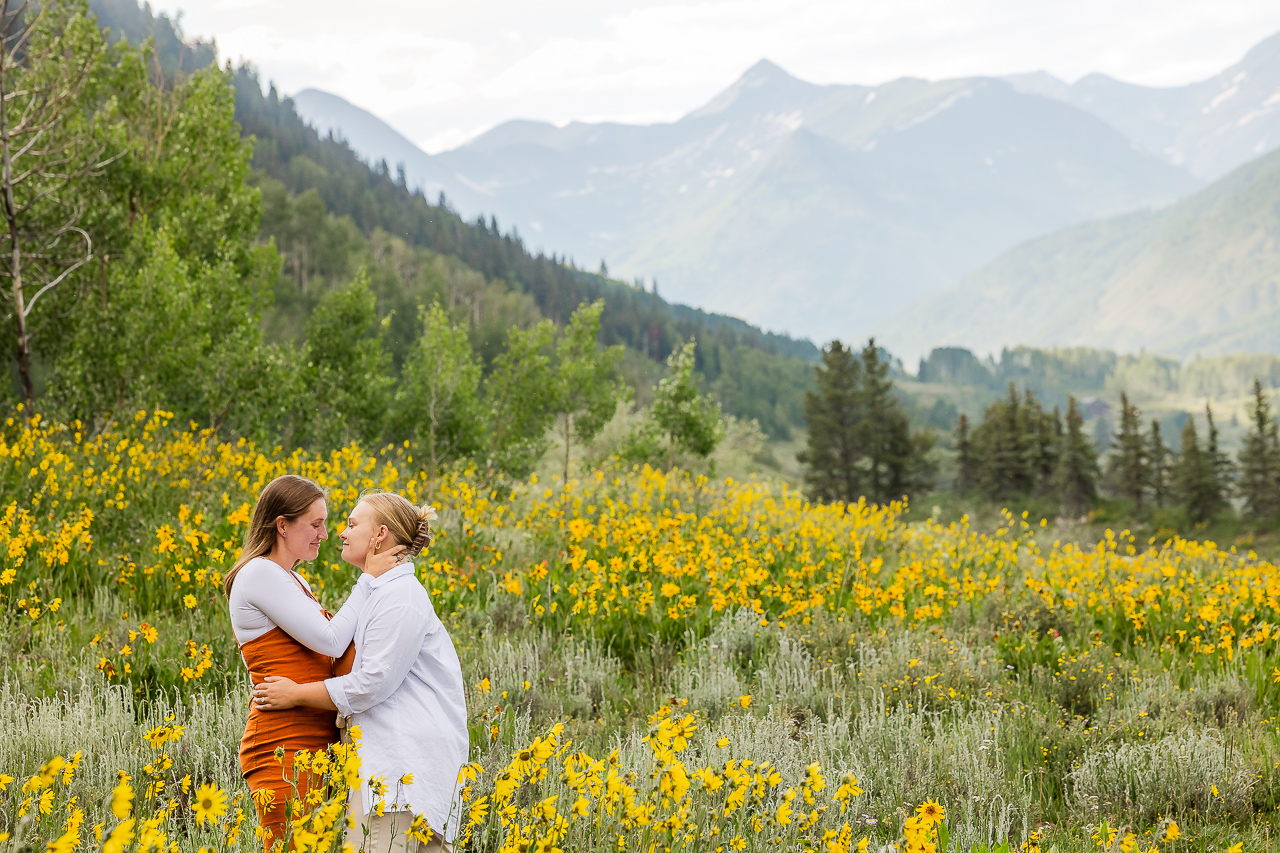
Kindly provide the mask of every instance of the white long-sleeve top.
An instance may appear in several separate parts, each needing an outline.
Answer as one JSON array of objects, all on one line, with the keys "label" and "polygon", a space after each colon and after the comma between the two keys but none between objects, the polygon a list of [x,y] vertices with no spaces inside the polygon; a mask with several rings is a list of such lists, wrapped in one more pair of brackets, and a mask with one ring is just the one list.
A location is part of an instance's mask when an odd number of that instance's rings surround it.
[{"label": "white long-sleeve top", "polygon": [[[325,681],[328,693],[341,714],[363,731],[360,747],[363,805],[368,812],[379,802],[367,780],[381,776],[388,789],[382,800],[386,808],[405,808],[425,818],[432,829],[451,843],[456,838],[462,807],[457,778],[469,752],[466,704],[460,663],[450,637],[435,612],[428,593],[415,576],[412,564],[403,564],[376,578],[367,576],[361,581],[371,592],[360,612],[355,631],[356,650],[352,673]],[[405,774],[413,774],[412,783],[400,783]]]},{"label": "white long-sleeve top", "polygon": [[332,620],[326,618],[318,602],[309,595],[310,587],[302,577],[265,557],[257,557],[245,564],[235,578],[229,597],[229,603],[232,626],[238,644],[242,645],[279,627],[296,640],[316,652],[333,657],[342,655],[352,641],[359,612],[369,597],[369,589],[358,581],[352,588],[350,596]]}]

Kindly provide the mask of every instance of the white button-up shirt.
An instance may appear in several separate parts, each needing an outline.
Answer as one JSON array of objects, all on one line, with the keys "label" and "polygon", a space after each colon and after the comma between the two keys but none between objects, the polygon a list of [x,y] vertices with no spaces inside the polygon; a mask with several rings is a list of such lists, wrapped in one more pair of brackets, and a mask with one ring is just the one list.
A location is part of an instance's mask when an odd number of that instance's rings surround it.
[{"label": "white button-up shirt", "polygon": [[[368,779],[382,776],[388,791],[382,799],[387,809],[404,808],[425,817],[431,828],[450,842],[456,837],[463,807],[459,794],[458,775],[468,757],[469,743],[464,688],[460,663],[450,637],[435,612],[428,593],[415,576],[413,564],[403,564],[376,578],[366,575],[359,581],[371,591],[356,620],[354,669],[348,675],[326,680],[327,691],[340,712],[363,731],[359,750],[363,782],[362,803],[367,812],[380,800],[372,791]],[[404,784],[398,780],[412,773],[412,783]]]}]

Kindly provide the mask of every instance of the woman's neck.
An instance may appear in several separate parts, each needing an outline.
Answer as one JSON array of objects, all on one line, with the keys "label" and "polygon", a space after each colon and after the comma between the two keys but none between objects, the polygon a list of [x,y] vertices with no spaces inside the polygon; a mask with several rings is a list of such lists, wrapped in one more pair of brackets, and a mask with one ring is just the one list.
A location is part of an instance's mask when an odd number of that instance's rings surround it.
[{"label": "woman's neck", "polygon": [[377,578],[382,576],[392,569],[398,564],[383,565],[379,566],[375,564],[373,567],[363,566],[361,568],[363,572],[373,578]]},{"label": "woman's neck", "polygon": [[266,559],[270,560],[288,571],[292,571],[296,565],[297,561],[279,548],[274,548],[264,556]]}]

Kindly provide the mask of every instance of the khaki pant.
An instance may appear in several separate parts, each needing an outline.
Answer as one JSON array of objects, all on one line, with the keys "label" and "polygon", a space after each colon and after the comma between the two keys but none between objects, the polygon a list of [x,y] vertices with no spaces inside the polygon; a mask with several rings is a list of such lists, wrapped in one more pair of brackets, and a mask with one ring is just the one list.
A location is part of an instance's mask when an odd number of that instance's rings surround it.
[{"label": "khaki pant", "polygon": [[348,816],[353,819],[354,827],[347,830],[347,841],[360,853],[453,853],[453,848],[438,834],[433,834],[430,842],[425,844],[415,840],[408,834],[413,818],[412,813],[406,810],[384,812],[381,816],[366,812],[362,807],[362,788],[358,787],[350,792]]}]

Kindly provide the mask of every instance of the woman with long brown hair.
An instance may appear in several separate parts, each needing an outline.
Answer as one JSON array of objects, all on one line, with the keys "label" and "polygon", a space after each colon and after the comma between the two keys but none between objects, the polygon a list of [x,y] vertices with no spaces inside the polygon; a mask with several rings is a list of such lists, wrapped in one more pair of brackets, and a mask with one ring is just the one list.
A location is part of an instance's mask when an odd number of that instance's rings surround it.
[{"label": "woman with long brown hair", "polygon": [[[357,614],[370,595],[367,586],[356,582],[346,603],[335,617],[322,609],[304,578],[293,569],[300,563],[316,559],[321,542],[328,538],[326,493],[319,485],[303,477],[285,474],[266,485],[256,502],[239,560],[225,578],[233,630],[254,685],[269,676],[282,676],[301,681],[327,679],[350,671]],[[256,802],[265,849],[285,837],[290,804],[294,798],[304,799],[312,782],[307,773],[300,773],[295,792],[293,758],[297,750],[323,750],[340,739],[334,713],[301,706],[282,714],[265,714],[252,700],[240,750],[241,769]],[[283,764],[276,757],[277,750],[283,750]]]},{"label": "woman with long brown hair", "polygon": [[[312,679],[270,675],[255,686],[255,704],[271,714],[289,714],[303,708],[336,710],[364,733],[360,745],[362,785],[353,791],[348,807],[356,832],[346,840],[363,853],[450,853],[459,828],[458,776],[469,751],[466,704],[461,667],[454,647],[410,561],[430,543],[435,510],[429,506],[418,507],[395,493],[365,494],[350,514],[343,538],[342,559],[364,570],[360,585],[369,587],[369,597],[362,606],[355,635],[356,654],[350,674]],[[371,781],[378,776],[387,781],[388,790],[379,790]]]}]

